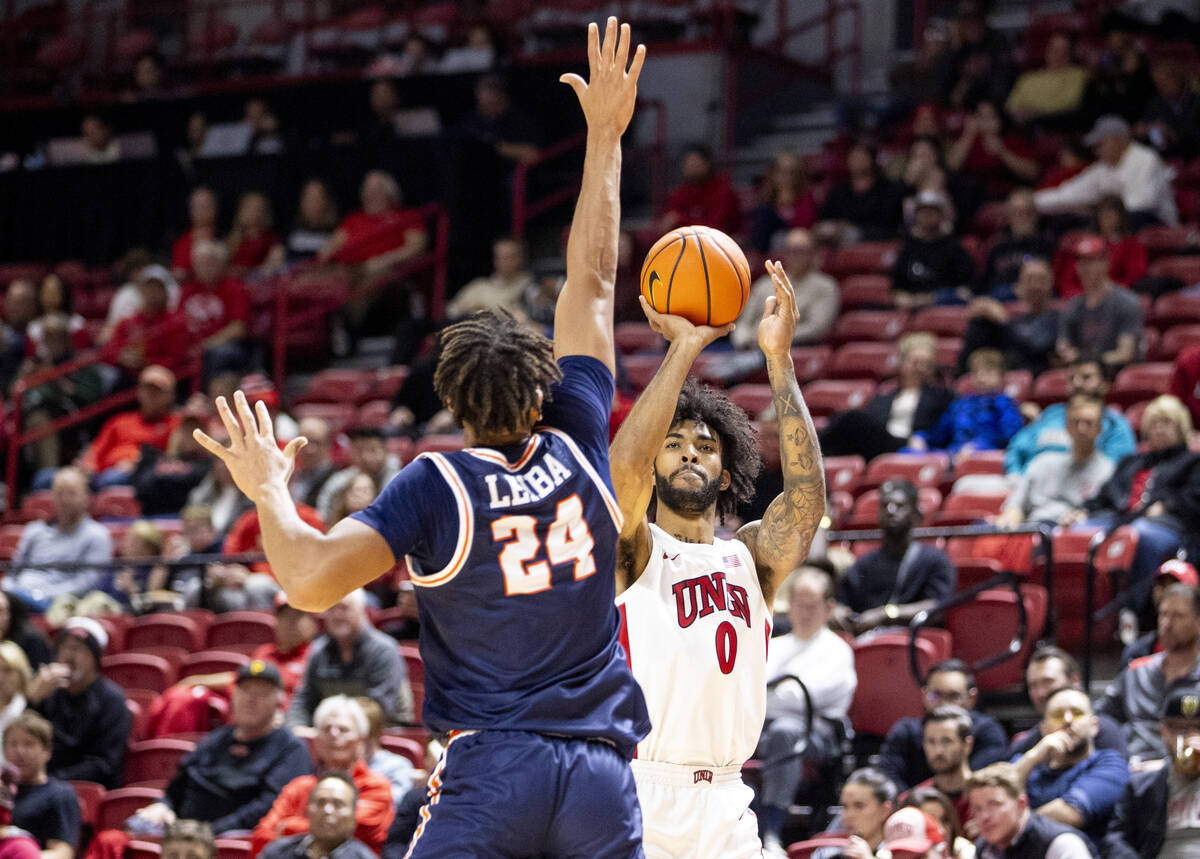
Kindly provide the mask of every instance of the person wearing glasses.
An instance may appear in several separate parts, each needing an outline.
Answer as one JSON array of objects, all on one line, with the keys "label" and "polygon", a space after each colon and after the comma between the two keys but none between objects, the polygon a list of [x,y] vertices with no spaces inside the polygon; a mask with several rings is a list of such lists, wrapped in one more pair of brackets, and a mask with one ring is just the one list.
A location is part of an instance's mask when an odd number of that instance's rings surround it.
[{"label": "person wearing glasses", "polygon": [[1129,769],[1126,760],[1114,749],[1095,749],[1094,738],[1098,730],[1098,723],[1087,695],[1079,689],[1064,687],[1050,694],[1042,721],[1042,739],[1030,750],[1012,761],[1024,784],[1031,808],[1044,817],[1073,827],[1083,832],[1097,845],[1102,841],[1112,812],[1129,779]]},{"label": "person wearing glasses", "polygon": [[[922,688],[925,712],[947,705],[959,706],[969,713],[972,725],[973,749],[970,755],[970,769],[974,771],[1006,758],[1008,739],[1003,728],[996,719],[975,710],[978,694],[973,674],[961,659],[948,659],[933,665]],[[903,790],[930,779],[933,775],[925,756],[922,720],[918,717],[906,717],[897,721],[889,732],[881,748],[879,768]]]}]

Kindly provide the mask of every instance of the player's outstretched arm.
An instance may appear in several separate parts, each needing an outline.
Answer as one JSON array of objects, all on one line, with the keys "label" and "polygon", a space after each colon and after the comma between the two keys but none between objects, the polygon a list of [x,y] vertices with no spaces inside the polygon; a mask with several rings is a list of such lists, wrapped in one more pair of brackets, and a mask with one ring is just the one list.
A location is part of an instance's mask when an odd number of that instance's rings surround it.
[{"label": "player's outstretched arm", "polygon": [[575,91],[587,120],[587,138],[581,188],[568,238],[566,282],[557,301],[554,331],[556,359],[571,355],[588,355],[598,359],[614,372],[613,321],[613,296],[617,265],[620,210],[621,138],[632,116],[637,92],[637,83],[645,55],[645,46],[638,45],[630,62],[631,37],[628,24],[618,26],[616,17],[609,17],[602,43],[596,23],[588,25],[589,81],[570,73],[560,79]]},{"label": "player's outstretched arm", "polygon": [[395,563],[391,548],[376,530],[349,517],[339,522],[325,535],[301,520],[286,486],[293,470],[296,452],[308,442],[302,436],[292,440],[281,452],[276,442],[271,418],[263,402],[252,412],[242,391],[235,392],[236,416],[223,396],[216,399],[218,411],[231,440],[227,448],[198,429],[192,434],[201,445],[226,464],[239,489],[256,504],[260,521],[263,547],[276,579],[288,596],[289,604],[307,611],[323,611],[346,595],[388,571]]},{"label": "player's outstretched arm", "polygon": [[722,327],[696,326],[682,317],[658,313],[643,298],[639,299],[651,327],[669,342],[668,351],[661,365],[616,434],[609,451],[610,469],[618,504],[623,517],[623,525],[619,540],[616,572],[618,593],[630,586],[643,571],[649,558],[650,536],[646,512],[654,488],[653,465],[671,425],[681,389],[696,358],[706,346],[733,330],[733,323]]},{"label": "player's outstretched arm", "polygon": [[783,492],[771,502],[760,521],[745,524],[736,535],[751,549],[764,595],[769,603],[785,577],[805,558],[825,510],[825,488],[823,467],[815,429],[798,385],[790,352],[791,344],[798,317],[795,294],[783,266],[778,262],[767,261],[766,266],[775,287],[774,295],[768,297],[758,331],[759,345],[765,356],[780,435],[780,455],[784,481]]}]

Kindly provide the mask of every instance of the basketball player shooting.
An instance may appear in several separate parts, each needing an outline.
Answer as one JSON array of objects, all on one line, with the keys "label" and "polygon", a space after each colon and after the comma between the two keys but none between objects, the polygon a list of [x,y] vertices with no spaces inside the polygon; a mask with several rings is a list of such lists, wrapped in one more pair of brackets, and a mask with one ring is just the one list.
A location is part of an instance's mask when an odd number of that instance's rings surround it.
[{"label": "basketball player shooting", "polygon": [[197,431],[197,441],[227,464],[239,488],[258,505],[265,553],[292,606],[319,612],[406,558],[417,595],[425,676],[424,722],[434,732],[449,735],[406,857],[641,857],[641,821],[629,759],[650,728],[645,704],[619,645],[613,573],[620,518],[608,475],[608,420],[614,388],[613,296],[618,246],[621,137],[631,118],[645,48],[631,52],[630,28],[609,17],[603,42],[594,23],[588,33],[589,80],[563,75],[579,99],[588,126],[583,176],[567,250],[567,278],[557,304],[553,343],[504,312],[484,312],[446,329],[433,385],[462,426],[467,450],[420,456],[396,477],[369,508],[339,522],[325,535],[301,522],[286,486],[301,439],[278,450],[267,410],[251,411],[242,391],[216,405],[231,439],[228,448]]},{"label": "basketball player shooting", "polygon": [[[678,316],[657,313],[643,298],[642,307],[652,327],[670,342],[664,362],[622,425],[610,449],[612,473],[624,520],[619,542],[617,575],[623,640],[633,671],[645,694],[653,726],[632,763],[642,808],[647,858],[732,859],[762,855],[756,820],[748,808],[753,792],[741,781],[740,768],[754,751],[765,718],[767,641],[770,635],[771,601],[781,582],[806,555],[825,508],[823,467],[812,422],[798,386],[789,350],[797,320],[795,295],[781,264],[766,263],[774,285],[758,328],[758,344],[765,355],[779,429],[784,488],[759,521],[743,524],[732,541],[715,537],[717,520],[751,497],[760,462],[748,416],[718,393],[686,378],[701,349],[733,328],[697,326]],[[654,523],[646,517],[652,496],[657,503]]]}]

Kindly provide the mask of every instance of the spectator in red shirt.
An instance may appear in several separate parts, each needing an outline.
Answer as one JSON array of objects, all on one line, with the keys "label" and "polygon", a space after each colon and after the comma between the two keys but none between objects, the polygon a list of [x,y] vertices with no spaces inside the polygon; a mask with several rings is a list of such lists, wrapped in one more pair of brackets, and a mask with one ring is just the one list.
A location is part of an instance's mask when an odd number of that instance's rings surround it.
[{"label": "spectator in red shirt", "polygon": [[92,488],[99,489],[106,486],[126,484],[137,464],[143,445],[150,445],[160,450],[165,450],[170,437],[181,421],[179,415],[172,413],[176,381],[174,374],[166,368],[158,365],[150,365],[143,369],[139,377],[136,392],[139,409],[115,415],[104,424],[96,438],[81,457],[80,467],[91,476]]},{"label": "spectator in red shirt", "polygon": [[243,194],[239,200],[233,226],[226,242],[230,256],[230,266],[237,274],[244,274],[257,269],[264,264],[274,248],[281,243],[273,228],[273,215],[270,202],[264,193],[252,191]]},{"label": "spectator in red shirt", "polygon": [[1003,197],[1018,185],[1036,181],[1039,169],[1032,147],[1024,137],[1008,130],[1002,107],[989,99],[981,99],[964,121],[963,132],[946,154],[947,165],[951,171],[960,172],[977,181],[986,197],[992,199]]},{"label": "spectator in red shirt", "polygon": [[801,158],[797,153],[783,152],[775,157],[771,170],[763,182],[761,189],[761,201],[750,213],[750,244],[756,250],[765,254],[770,250],[772,238],[777,234],[795,228],[810,228],[816,220],[817,204]]},{"label": "spectator in red shirt", "polygon": [[[205,604],[219,612],[237,610],[266,610],[273,606],[280,590],[267,562],[256,562],[248,565],[238,564],[212,564],[206,572],[206,591]],[[262,533],[257,509],[250,509],[238,518],[224,542],[222,550],[225,554],[262,552]],[[326,530],[326,523],[313,508],[300,504],[295,509],[303,521],[322,532]]]},{"label": "spectator in red shirt", "polygon": [[668,197],[666,213],[659,219],[658,226],[664,232],[677,227],[696,224],[711,227],[732,235],[740,230],[742,217],[739,201],[728,179],[714,170],[711,151],[702,144],[690,144],[683,152],[681,162],[682,184],[673,189]]},{"label": "spectator in red shirt", "polygon": [[[1147,275],[1148,257],[1146,246],[1130,232],[1128,212],[1121,198],[1115,195],[1104,196],[1096,205],[1094,230],[1107,244],[1109,255],[1109,279],[1125,287],[1130,287]],[[1055,278],[1058,288],[1059,297],[1065,299],[1072,298],[1083,293],[1083,288],[1076,268],[1077,258],[1073,247],[1063,247],[1056,253],[1054,262]]]},{"label": "spectator in red shirt", "polygon": [[244,341],[249,331],[250,299],[245,286],[226,272],[227,252],[223,244],[205,239],[194,244],[192,255],[195,279],[185,284],[181,291],[180,311],[185,319],[190,334],[203,350],[204,379],[208,380],[222,373],[243,373],[247,368],[249,355]]},{"label": "spectator in red shirt", "polygon": [[216,225],[218,214],[218,203],[216,195],[211,189],[201,186],[192,191],[188,200],[189,219],[190,223],[189,229],[176,240],[172,247],[172,274],[179,280],[183,280],[191,275],[193,262],[193,244],[199,240],[213,240],[216,236]]},{"label": "spectator in red shirt", "polygon": [[1192,416],[1194,425],[1200,426],[1200,345],[1191,345],[1182,349],[1176,357],[1169,392],[1181,400]]},{"label": "spectator in red shirt", "polygon": [[162,365],[175,372],[180,371],[190,356],[191,336],[182,313],[169,311],[169,295],[165,269],[153,265],[139,274],[138,290],[142,309],[133,316],[120,321],[101,353],[101,360],[122,370],[124,374],[133,375],[149,364]]}]

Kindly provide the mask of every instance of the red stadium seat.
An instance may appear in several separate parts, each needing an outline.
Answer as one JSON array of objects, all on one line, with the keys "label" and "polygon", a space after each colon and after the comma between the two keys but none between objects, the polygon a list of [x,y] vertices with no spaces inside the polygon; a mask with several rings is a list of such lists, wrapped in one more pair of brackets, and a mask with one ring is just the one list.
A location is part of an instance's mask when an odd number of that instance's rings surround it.
[{"label": "red stadium seat", "polygon": [[138,689],[149,690],[160,693],[174,682],[176,673],[171,664],[164,657],[141,653],[124,653],[102,657],[102,674],[125,690]]},{"label": "red stadium seat", "polygon": [[1144,413],[1150,402],[1147,400],[1132,405],[1125,409],[1124,414],[1136,437],[1140,437],[1141,424]]},{"label": "red stadium seat", "polygon": [[28,493],[22,501],[21,509],[29,514],[31,519],[49,520],[53,518],[55,514],[51,493],[48,489]]},{"label": "red stadium seat", "polygon": [[999,513],[1008,494],[1005,490],[998,492],[971,492],[953,493],[946,498],[942,507],[930,520],[930,525],[960,525],[973,524],[977,521]]},{"label": "red stadium seat", "polygon": [[927,307],[914,313],[908,320],[906,330],[913,332],[929,332],[941,337],[962,337],[966,331],[968,319],[967,307],[963,306]]},{"label": "red stadium seat", "polygon": [[125,634],[125,650],[143,649],[156,646],[174,646],[190,651],[201,650],[204,645],[204,630],[196,620],[177,614],[163,612],[140,616]]},{"label": "red stadium seat", "polygon": [[729,390],[727,396],[730,402],[747,412],[753,419],[770,407],[773,401],[773,396],[770,386],[766,384],[739,384]]},{"label": "red stadium seat", "polygon": [[91,515],[95,518],[135,518],[141,516],[141,505],[132,486],[111,486],[100,490],[94,495],[90,507]]},{"label": "red stadium seat", "polygon": [[851,342],[843,345],[835,352],[832,359],[825,372],[828,377],[853,379],[870,378],[880,380],[897,375],[899,367],[899,356],[893,343],[887,342]]},{"label": "red stadium seat", "polygon": [[614,341],[617,348],[624,354],[632,354],[640,352],[664,352],[667,344],[661,334],[655,333],[647,322],[625,322],[614,325]]},{"label": "red stadium seat", "polygon": [[71,780],[69,783],[75,792],[79,803],[80,815],[80,823],[86,826],[94,827],[101,802],[105,796],[106,790],[103,785],[94,782],[78,780]]},{"label": "red stadium seat", "polygon": [[380,367],[375,374],[375,384],[371,391],[371,396],[384,400],[391,400],[404,385],[405,381],[408,377],[408,368],[401,364],[393,367]]},{"label": "red stadium seat", "polygon": [[247,654],[232,650],[204,650],[189,656],[183,663],[179,671],[179,678],[237,671],[240,667],[249,663],[250,658]]},{"label": "red stadium seat", "polygon": [[418,456],[422,453],[429,452],[451,452],[463,449],[464,443],[462,434],[434,434],[424,436],[418,440],[413,456]]},{"label": "red stadium seat", "polygon": [[1169,256],[1187,250],[1196,234],[1196,227],[1188,225],[1167,226],[1163,225],[1155,225],[1142,228],[1136,236],[1146,248],[1149,256],[1152,260],[1160,257]]},{"label": "red stadium seat", "polygon": [[[858,498],[849,518],[844,527],[869,529],[878,527],[879,515],[880,494],[878,489],[873,489],[866,492]],[[918,506],[924,516],[929,517],[937,511],[942,502],[942,493],[932,486],[923,486],[918,489]]]},{"label": "red stadium seat", "polygon": [[395,454],[398,458],[402,466],[411,461],[414,456],[415,444],[410,438],[403,436],[387,439],[387,446],[389,454]]},{"label": "red stadium seat", "polygon": [[643,390],[649,383],[663,361],[663,354],[638,354],[624,358],[622,363],[631,384],[639,391]]},{"label": "red stadium seat", "polygon": [[825,457],[823,463],[827,488],[831,491],[837,491],[854,492],[861,477],[865,472],[866,466],[864,459],[860,456],[854,455],[849,456]]},{"label": "red stadium seat", "polygon": [[839,287],[841,306],[843,310],[870,309],[883,309],[892,307],[891,280],[890,276],[879,274],[859,274],[847,276],[840,282]]},{"label": "red stadium seat", "polygon": [[859,484],[861,488],[876,488],[889,479],[899,478],[908,480],[917,486],[938,486],[950,463],[950,458],[947,453],[935,451],[920,453],[901,453],[880,455],[871,461],[864,476]]},{"label": "red stadium seat", "polygon": [[273,643],[276,619],[273,614],[263,611],[237,611],[220,615],[207,630],[206,647],[210,649],[235,650],[244,649],[248,652],[264,644]]},{"label": "red stadium seat", "polygon": [[838,319],[828,338],[829,342],[835,346],[854,341],[895,341],[903,331],[906,317],[903,311],[869,310],[858,310],[842,314]]},{"label": "red stadium seat", "polygon": [[216,849],[214,859],[251,859],[252,853],[252,845],[250,841],[242,839],[226,838],[216,838],[215,843]]},{"label": "red stadium seat", "polygon": [[[1065,648],[1075,648],[1082,642],[1085,626],[1084,614],[1087,566],[1086,562],[1088,545],[1095,531],[1080,529],[1056,532],[1053,541],[1054,573],[1054,591],[1051,597],[1059,615],[1056,629],[1058,643]],[[1114,575],[1128,569],[1137,545],[1137,535],[1128,527],[1118,529],[1096,555],[1095,600],[1094,608],[1098,610],[1111,601],[1116,591]],[[1096,640],[1100,641],[1112,635],[1116,622],[1110,618],[1095,625]]]},{"label": "red stadium seat", "polygon": [[[1200,323],[1200,295],[1193,295],[1176,292],[1161,296],[1154,302],[1149,321],[1161,328],[1169,327],[1181,323]],[[1197,263],[1200,264],[1200,257],[1196,257]]]},{"label": "red stadium seat", "polygon": [[375,370],[327,369],[319,372],[313,376],[304,392],[296,399],[295,403],[343,403],[356,404],[369,398],[375,381]]},{"label": "red stadium seat", "polygon": [[1170,363],[1161,362],[1127,366],[1118,373],[1109,392],[1109,400],[1124,407],[1143,400],[1151,399],[1169,390],[1173,367]]},{"label": "red stadium seat", "polygon": [[11,560],[19,543],[20,539],[25,527],[23,524],[13,524],[0,526],[0,559],[7,560]]},{"label": "red stadium seat", "polygon": [[935,362],[937,366],[944,368],[956,368],[963,345],[962,337],[939,337],[935,345]]},{"label": "red stadium seat", "polygon": [[841,528],[848,519],[854,504],[854,497],[849,491],[831,490],[829,494],[830,498],[832,524],[834,528]]},{"label": "red stadium seat", "polygon": [[160,859],[162,847],[160,843],[152,841],[142,840],[131,840],[126,846],[124,852],[124,859]]},{"label": "red stadium seat", "polygon": [[1150,265],[1148,273],[1153,276],[1160,276],[1175,277],[1182,281],[1185,287],[1200,283],[1200,257],[1194,256],[1168,256],[1156,260]]},{"label": "red stadium seat", "polygon": [[1156,349],[1148,353],[1152,361],[1173,361],[1180,351],[1188,346],[1200,343],[1200,324],[1184,324],[1173,326],[1164,331]]},{"label": "red stadium seat", "polygon": [[827,416],[839,411],[863,408],[874,394],[876,386],[874,382],[869,380],[819,380],[804,385],[803,394],[812,416]]},{"label": "red stadium seat", "polygon": [[[1025,369],[1006,372],[1004,379],[1004,393],[1016,402],[1020,403],[1027,399],[1033,386],[1033,378],[1031,373]],[[961,395],[967,395],[975,393],[971,374],[966,374],[959,379],[956,385],[957,392]]]},{"label": "red stadium seat", "polygon": [[417,741],[408,737],[385,734],[380,737],[380,746],[390,752],[409,758],[415,767],[423,769],[425,765],[425,747]]},{"label": "red stadium seat", "polygon": [[164,738],[145,740],[132,744],[126,754],[124,765],[124,781],[126,786],[147,786],[145,783],[154,782],[150,786],[163,787],[174,775],[180,760],[195,748],[195,743],[176,739]]},{"label": "red stadium seat", "polygon": [[366,402],[358,408],[357,424],[361,426],[378,427],[383,427],[387,425],[392,411],[391,403],[383,398]]},{"label": "red stadium seat", "polygon": [[[1018,631],[1017,596],[1009,589],[984,590],[971,602],[952,608],[947,612],[946,626],[954,641],[953,655],[973,665],[986,658],[1003,653]],[[1027,625],[1020,652],[1010,659],[976,674],[977,685],[981,690],[1018,689],[1023,684],[1025,664],[1043,629],[1048,609],[1048,596],[1045,588],[1035,584],[1021,584],[1020,590],[1025,609]]]},{"label": "red stadium seat", "polygon": [[888,273],[894,264],[900,249],[900,241],[880,241],[845,245],[831,252],[825,262],[824,271],[837,280],[855,274],[881,274]]},{"label": "red stadium seat", "polygon": [[1034,381],[1030,399],[1043,407],[1066,400],[1068,389],[1068,372],[1064,369],[1051,369],[1039,374]]},{"label": "red stadium seat", "polygon": [[413,697],[415,717],[420,721],[423,708],[424,686],[424,666],[418,647],[412,644],[400,644],[399,648],[401,655],[404,659],[409,682]]},{"label": "red stadium seat", "polygon": [[96,830],[113,829],[123,829],[124,821],[138,810],[162,799],[163,793],[162,789],[143,787],[126,787],[107,791],[98,808]]},{"label": "red stadium seat", "polygon": [[827,346],[811,346],[809,347],[796,347],[791,350],[791,354],[798,382],[802,384],[822,377],[826,366],[832,354],[832,350]]},{"label": "red stadium seat", "polygon": [[[852,643],[858,683],[849,714],[855,732],[875,736],[885,736],[899,718],[918,717],[925,712],[920,686],[910,672],[909,661],[910,634],[882,632]],[[918,668],[923,676],[938,659],[934,646],[930,641],[917,638]]]},{"label": "red stadium seat", "polygon": [[1004,475],[1004,451],[971,451],[959,454],[955,461],[954,468],[956,477],[981,474],[986,475]]},{"label": "red stadium seat", "polygon": [[828,836],[813,838],[790,844],[787,848],[787,859],[809,859],[818,850],[822,848],[832,848],[837,850],[840,856],[840,850],[848,845],[848,836]]},{"label": "red stadium seat", "polygon": [[310,417],[322,419],[328,423],[331,433],[336,434],[346,431],[354,425],[358,413],[355,405],[347,402],[337,403],[323,403],[312,402],[296,405],[292,411],[295,418],[299,420]]}]

